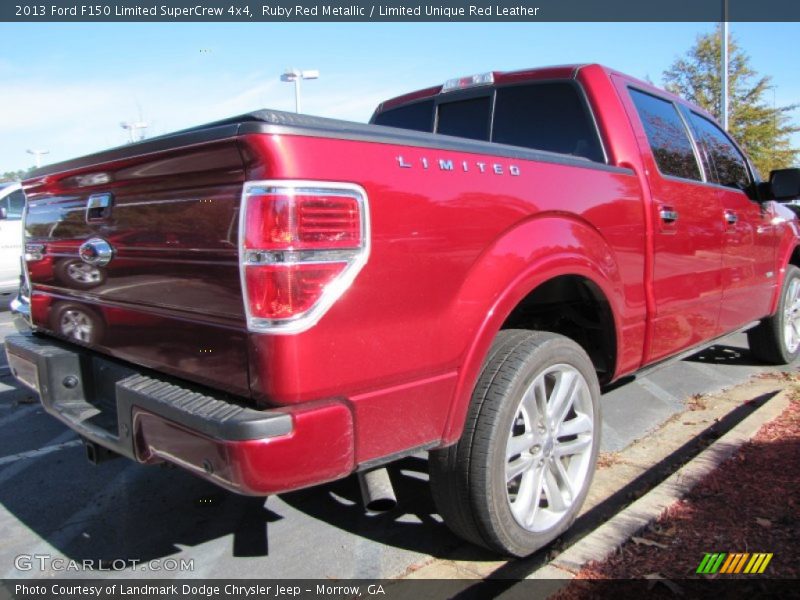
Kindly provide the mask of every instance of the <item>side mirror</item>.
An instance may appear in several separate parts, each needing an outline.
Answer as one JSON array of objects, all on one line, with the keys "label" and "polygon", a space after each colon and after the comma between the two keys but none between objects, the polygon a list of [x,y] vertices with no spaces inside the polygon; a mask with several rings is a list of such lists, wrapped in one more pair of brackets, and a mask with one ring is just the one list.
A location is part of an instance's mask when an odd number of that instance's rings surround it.
[{"label": "side mirror", "polygon": [[800,169],[796,168],[789,168],[785,169],[775,170],[770,173],[769,182],[771,192],[774,199],[778,201],[788,201],[796,199],[800,196]]},{"label": "side mirror", "polygon": [[0,207],[0,220],[4,220],[7,219],[7,208],[5,207]]}]

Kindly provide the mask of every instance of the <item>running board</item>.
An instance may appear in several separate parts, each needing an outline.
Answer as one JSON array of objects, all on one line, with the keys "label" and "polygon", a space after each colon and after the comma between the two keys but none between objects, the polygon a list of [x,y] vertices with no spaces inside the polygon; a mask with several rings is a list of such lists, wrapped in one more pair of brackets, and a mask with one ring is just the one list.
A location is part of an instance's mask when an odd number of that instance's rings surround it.
[{"label": "running board", "polygon": [[[674,363],[685,359],[701,351],[717,344],[719,341],[732,335],[744,332],[758,325],[761,321],[753,321],[740,328],[726,333],[701,344],[692,347],[677,354],[654,363],[626,376],[621,377],[618,381],[625,380],[630,377],[626,382],[647,376],[657,371]],[[616,386],[612,383],[608,389],[612,389]]]}]

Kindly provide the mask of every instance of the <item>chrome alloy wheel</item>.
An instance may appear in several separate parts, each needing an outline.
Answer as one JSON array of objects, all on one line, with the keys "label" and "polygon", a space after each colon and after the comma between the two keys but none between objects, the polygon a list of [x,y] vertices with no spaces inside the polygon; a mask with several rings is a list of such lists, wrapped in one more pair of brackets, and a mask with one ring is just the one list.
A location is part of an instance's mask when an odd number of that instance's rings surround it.
[{"label": "chrome alloy wheel", "polygon": [[95,284],[101,282],[102,278],[102,274],[98,268],[89,264],[73,262],[67,265],[66,270],[68,276],[74,281],[84,284]]},{"label": "chrome alloy wheel", "polygon": [[784,302],[783,326],[784,338],[784,343],[787,351],[792,355],[800,345],[800,279],[794,278],[789,284]]},{"label": "chrome alloy wheel", "polygon": [[92,321],[88,315],[80,311],[71,309],[63,312],[60,319],[60,332],[64,335],[71,338],[88,343],[91,339],[93,329],[93,325]]},{"label": "chrome alloy wheel", "polygon": [[557,364],[546,369],[537,376],[523,394],[516,411],[507,440],[505,470],[507,498],[512,514],[519,525],[530,532],[540,532],[551,528],[564,518],[590,476],[594,430],[592,399],[588,384],[582,374],[571,365]]}]

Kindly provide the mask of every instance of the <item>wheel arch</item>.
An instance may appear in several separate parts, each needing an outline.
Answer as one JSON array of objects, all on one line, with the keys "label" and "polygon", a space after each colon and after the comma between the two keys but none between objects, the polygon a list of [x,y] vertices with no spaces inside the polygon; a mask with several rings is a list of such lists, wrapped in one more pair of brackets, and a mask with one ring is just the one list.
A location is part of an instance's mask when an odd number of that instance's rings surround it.
[{"label": "wheel arch", "polygon": [[[606,354],[606,380],[613,380],[619,368],[619,348],[622,341],[620,316],[625,304],[625,294],[618,265],[612,250],[597,230],[587,223],[571,216],[549,215],[527,221],[506,234],[484,254],[474,267],[461,290],[457,305],[470,308],[466,313],[479,312],[477,325],[473,325],[474,334],[463,358],[443,437],[443,445],[455,442],[461,435],[473,389],[495,336],[504,328],[519,327],[529,310],[530,306],[564,285],[574,293],[584,293],[603,317],[610,342],[599,351]],[[469,326],[468,315],[461,314],[462,326]],[[546,327],[545,330],[563,333],[556,327]],[[598,357],[598,351],[588,352]]]},{"label": "wheel arch", "polygon": [[613,377],[617,358],[617,336],[614,315],[606,295],[595,281],[583,275],[567,274],[557,276],[540,284],[518,303],[503,323],[501,329],[523,329],[545,331],[562,334],[578,343],[586,352],[594,365],[601,383],[606,383]]},{"label": "wheel arch", "polygon": [[[780,300],[780,296],[786,272],[787,265],[793,265],[800,268],[800,242],[797,237],[797,232],[791,236],[785,236],[783,242],[778,249],[776,265],[778,266],[779,270],[774,293],[770,308],[770,315],[774,315],[777,310]],[[793,226],[792,230],[793,232],[797,229]]]}]

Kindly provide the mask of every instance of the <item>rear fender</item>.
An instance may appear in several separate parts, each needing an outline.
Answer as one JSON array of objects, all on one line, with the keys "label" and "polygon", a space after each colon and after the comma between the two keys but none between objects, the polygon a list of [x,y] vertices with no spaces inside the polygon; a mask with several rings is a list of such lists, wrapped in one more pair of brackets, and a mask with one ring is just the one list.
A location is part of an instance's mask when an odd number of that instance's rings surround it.
[{"label": "rear fender", "polygon": [[793,256],[800,246],[797,243],[779,248],[778,255],[779,257],[777,263],[779,267],[778,279],[772,300],[770,311],[770,315],[773,315],[777,312],[783,287],[783,284],[787,269],[790,264],[794,264],[800,266],[797,262],[792,262]]},{"label": "rear fender", "polygon": [[623,288],[618,267],[612,251],[599,232],[586,222],[564,215],[541,215],[522,223],[507,232],[481,256],[474,266],[461,289],[456,301],[453,322],[466,331],[474,331],[462,361],[455,393],[443,436],[444,445],[456,442],[462,432],[471,396],[482,366],[494,339],[509,315],[520,302],[540,285],[557,276],[570,275],[582,276],[596,285],[608,301],[613,315],[616,338],[620,341],[619,311],[623,297]]},{"label": "rear fender", "polygon": [[776,256],[776,265],[779,269],[774,296],[772,300],[770,315],[773,315],[777,311],[787,267],[790,264],[797,264],[792,262],[795,253],[800,245],[800,225],[794,214],[789,209],[777,204],[776,209],[780,214],[779,218],[783,217],[784,221],[783,234],[778,245]]}]

